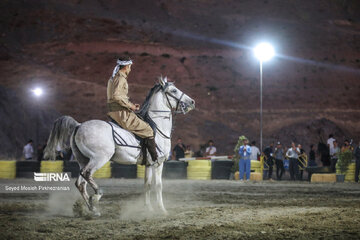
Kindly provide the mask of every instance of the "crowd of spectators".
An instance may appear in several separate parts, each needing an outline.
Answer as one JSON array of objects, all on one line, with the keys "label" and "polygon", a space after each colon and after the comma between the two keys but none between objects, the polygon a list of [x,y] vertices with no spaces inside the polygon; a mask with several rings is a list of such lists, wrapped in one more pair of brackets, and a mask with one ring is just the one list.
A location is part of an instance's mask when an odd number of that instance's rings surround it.
[{"label": "crowd of spectators", "polygon": [[217,150],[214,144],[214,140],[210,140],[204,145],[200,145],[200,150],[196,152],[194,152],[191,145],[187,145],[183,144],[182,140],[183,139],[179,138],[177,140],[177,144],[174,146],[170,155],[170,159],[174,160],[178,160],[181,158],[203,157],[209,157],[216,156]]},{"label": "crowd of spectators", "polygon": [[273,142],[271,143],[263,149],[261,153],[256,146],[256,142],[253,141],[249,147],[248,147],[246,138],[239,150],[239,171],[241,177],[246,173],[246,179],[248,179],[248,170],[250,167],[251,160],[260,160],[260,155],[264,156],[264,179],[273,180],[273,167],[276,166],[276,179],[281,180],[286,170],[284,169],[288,169],[291,180],[302,180],[304,171],[308,167],[318,167],[316,160],[317,157],[321,158],[322,166],[329,166],[332,172],[336,172],[336,165],[340,151],[341,152],[349,151],[353,152],[356,164],[355,169],[355,181],[358,182],[360,169],[360,141],[358,146],[354,148],[352,145],[352,141],[345,140],[340,148],[338,141],[331,134],[326,144],[319,143],[317,151],[312,143],[310,146],[309,153],[306,153],[302,145],[294,143],[293,141],[289,147],[284,146],[278,141],[275,147]]},{"label": "crowd of spectators", "polygon": [[[276,145],[272,142],[261,151],[256,145],[256,141],[252,141],[250,146],[246,138],[239,150],[239,170],[240,176],[246,175],[246,180],[249,180],[250,176],[251,160],[260,160],[260,156],[264,156],[264,179],[273,180],[273,169],[276,165],[276,180],[281,180],[288,169],[290,180],[302,180],[305,168],[308,167],[318,167],[317,158],[321,159],[321,165],[330,167],[332,172],[336,172],[336,164],[338,160],[338,153],[346,151],[352,151],[356,160],[356,166],[355,179],[357,183],[360,170],[360,143],[355,149],[352,145],[352,141],[345,140],[341,147],[332,134],[330,134],[326,144],[318,143],[318,149],[316,149],[314,144],[309,145],[309,152],[307,153],[301,144],[293,142],[288,146],[283,146],[281,142],[277,142]],[[202,145],[199,151],[195,153],[192,150],[190,145],[184,145],[181,138],[179,138],[174,148],[173,147],[172,159],[177,160],[181,158],[200,157],[208,157],[215,156],[217,151],[213,141],[210,139],[206,145]]]},{"label": "crowd of spectators", "polygon": [[[336,170],[336,164],[338,160],[338,156],[340,152],[350,151],[353,152],[355,160],[355,181],[358,182],[360,169],[360,143],[354,148],[352,142],[346,139],[340,148],[339,143],[331,133],[325,146],[319,143],[317,151],[313,143],[310,146],[310,152],[307,154],[300,143],[296,145],[293,141],[289,147],[283,147],[281,143],[277,142],[276,146],[272,143],[265,147],[261,152],[253,140],[249,146],[247,138],[240,148],[239,153],[240,159],[239,170],[242,177],[245,172],[247,181],[250,177],[250,168],[251,160],[260,160],[261,154],[264,158],[265,172],[264,179],[273,180],[273,166],[276,165],[276,179],[280,181],[285,173],[285,169],[288,168],[291,180],[302,180],[303,176],[303,172],[306,167],[315,167],[318,165],[316,161],[317,155],[321,160],[323,166],[329,166],[334,173]],[[191,145],[185,145],[179,137],[177,143],[172,150],[170,158],[174,160],[179,160],[180,158],[203,157],[211,157],[216,155],[217,151],[213,140],[209,140],[207,144],[201,146],[199,151],[195,153],[192,149]],[[27,160],[35,159],[33,145],[33,141],[29,140],[23,149],[24,158]],[[71,153],[64,152],[57,150],[57,159],[69,160],[71,157]],[[46,147],[46,144],[37,146],[37,160],[42,160],[44,148]]]},{"label": "crowd of spectators", "polygon": [[[36,152],[34,151],[33,142],[31,138],[23,148],[23,156],[25,160],[32,160],[43,161],[44,151],[47,145],[46,143],[37,145]],[[73,159],[73,157],[71,149],[65,150],[63,150],[58,147],[57,147],[55,152],[56,154],[56,159],[59,160],[63,160],[68,161]]]}]

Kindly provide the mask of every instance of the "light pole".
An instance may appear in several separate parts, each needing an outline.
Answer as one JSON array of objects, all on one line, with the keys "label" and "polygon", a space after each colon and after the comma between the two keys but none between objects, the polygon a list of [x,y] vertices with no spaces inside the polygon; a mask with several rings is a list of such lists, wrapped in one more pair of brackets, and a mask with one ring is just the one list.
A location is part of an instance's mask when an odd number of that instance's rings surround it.
[{"label": "light pole", "polygon": [[[38,88],[31,89],[31,92],[35,95],[36,99],[36,103],[37,107],[39,106],[38,102],[40,97],[43,95],[43,91],[42,88],[36,87]],[[36,143],[35,147],[36,146],[40,144],[39,141],[39,116],[36,116]]]},{"label": "light pole", "polygon": [[260,64],[260,151],[263,151],[263,120],[262,115],[263,115],[262,111],[263,107],[262,100],[262,91],[263,75],[262,68],[263,62],[265,62],[271,59],[275,54],[274,48],[268,43],[261,43],[255,47],[254,50],[255,57],[259,60]]}]

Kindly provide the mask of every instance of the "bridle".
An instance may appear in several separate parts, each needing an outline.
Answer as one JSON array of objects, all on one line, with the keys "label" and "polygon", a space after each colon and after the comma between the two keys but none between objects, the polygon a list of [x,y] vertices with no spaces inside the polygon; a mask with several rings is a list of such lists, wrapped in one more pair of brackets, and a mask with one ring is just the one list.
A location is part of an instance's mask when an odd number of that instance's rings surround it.
[{"label": "bridle", "polygon": [[[165,92],[165,94],[166,98],[171,110],[171,112],[175,114],[176,115],[178,113],[183,113],[183,110],[179,111],[178,109],[181,102],[182,97],[183,99],[184,93],[181,94],[180,98],[178,98],[172,94],[167,92]],[[168,96],[172,97],[173,98],[177,101],[175,111],[172,110],[173,108],[170,101]]]},{"label": "bridle", "polygon": [[[183,92],[180,97],[181,98],[178,98],[171,93],[165,92],[168,86],[168,83],[165,84],[167,85],[161,87],[162,92],[164,93],[168,104],[170,108],[170,111],[164,110],[150,110],[151,112],[166,113],[170,113],[169,120],[170,120],[172,115],[174,114],[174,117],[172,121],[172,128],[170,134],[170,136],[168,136],[164,133],[160,129],[154,121],[153,122],[156,130],[160,135],[162,137],[170,141],[172,136],[173,131],[175,127],[175,122],[177,113],[181,113],[179,112],[185,113],[184,109],[182,108],[180,112],[179,110],[179,106],[181,106],[181,99],[183,98],[184,94]],[[174,111],[171,103],[169,99],[169,97],[171,97],[177,101],[175,110]],[[156,163],[152,163],[151,165],[159,164],[157,161]],[[161,152],[162,152],[160,148],[159,150]],[[168,117],[163,117],[166,118]]]},{"label": "bridle", "polygon": [[[168,86],[168,84],[167,83],[165,87],[162,87],[162,91],[164,92],[167,102],[170,108],[170,111],[162,110],[151,110],[151,112],[167,112],[175,115],[176,118],[176,114],[180,113],[184,113],[183,109],[182,108],[180,112],[179,109],[178,109],[181,103],[181,99],[183,98],[184,94],[183,92],[180,97],[181,98],[178,98],[174,95],[171,93],[165,92]],[[155,127],[158,132],[159,132],[162,137],[167,139],[171,139],[171,138],[175,123],[175,120],[173,120],[172,129],[170,135],[171,136],[168,136],[161,131],[155,123]],[[171,97],[177,101],[175,110],[172,109],[174,109],[169,99],[169,97]],[[174,119],[176,119],[175,117]]]}]

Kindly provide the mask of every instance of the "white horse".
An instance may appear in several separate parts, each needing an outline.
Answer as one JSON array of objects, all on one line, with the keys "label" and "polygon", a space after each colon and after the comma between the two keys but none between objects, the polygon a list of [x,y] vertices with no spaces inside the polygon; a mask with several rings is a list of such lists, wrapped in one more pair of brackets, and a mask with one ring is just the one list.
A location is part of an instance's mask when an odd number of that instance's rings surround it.
[{"label": "white horse", "polygon": [[[63,116],[56,120],[50,134],[44,157],[54,159],[56,145],[64,149],[69,148],[69,142],[74,155],[80,166],[80,175],[75,184],[85,201],[90,211],[99,217],[100,213],[95,206],[102,196],[102,192],[92,177],[93,173],[103,166],[109,160],[122,164],[139,164],[142,160],[142,153],[139,140],[131,133],[111,123],[99,120],[93,120],[87,121],[81,124],[68,116]],[[150,91],[139,113],[153,127],[155,134],[155,140],[157,144],[158,159],[157,163],[152,162],[149,153],[147,157],[150,164],[145,165],[145,205],[149,210],[153,210],[150,200],[150,192],[153,186],[156,193],[157,203],[160,210],[164,213],[166,213],[162,198],[162,178],[163,162],[168,159],[171,149],[172,118],[174,113],[186,113],[195,108],[195,101],[175,87],[174,83],[168,82],[166,78],[160,77],[159,82]],[[93,196],[89,197],[86,188],[88,182],[95,192]]]}]

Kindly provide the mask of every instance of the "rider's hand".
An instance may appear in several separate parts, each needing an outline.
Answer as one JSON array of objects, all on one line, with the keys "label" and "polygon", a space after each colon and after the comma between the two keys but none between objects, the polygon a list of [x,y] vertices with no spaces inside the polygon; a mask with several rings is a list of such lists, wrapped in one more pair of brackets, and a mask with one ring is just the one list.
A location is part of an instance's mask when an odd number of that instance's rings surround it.
[{"label": "rider's hand", "polygon": [[140,105],[138,104],[134,104],[134,107],[133,105],[131,109],[134,111],[136,111],[140,110]]}]

